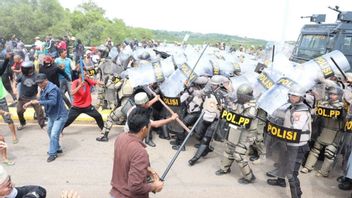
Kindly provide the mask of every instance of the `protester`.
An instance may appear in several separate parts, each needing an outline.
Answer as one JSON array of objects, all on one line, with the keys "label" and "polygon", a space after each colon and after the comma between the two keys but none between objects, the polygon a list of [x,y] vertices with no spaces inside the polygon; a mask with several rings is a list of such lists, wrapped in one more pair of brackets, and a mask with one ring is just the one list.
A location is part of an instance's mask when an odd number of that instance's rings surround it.
[{"label": "protester", "polygon": [[[150,168],[149,158],[143,140],[148,134],[151,128],[150,113],[147,109],[137,107],[129,114],[127,123],[129,128],[129,132],[120,134],[115,141],[115,145],[112,178],[111,182],[112,188],[110,192],[111,196],[115,198],[125,197],[130,198],[145,198],[149,197],[149,192],[160,192],[163,187],[163,183],[159,178],[158,174]],[[152,179],[152,183],[147,183],[147,178],[149,175]]]},{"label": "protester", "polygon": [[[17,79],[17,83],[20,83],[20,93],[17,105],[17,112],[20,123],[20,126],[16,129],[21,130],[25,127],[26,123],[26,121],[24,117],[24,113],[26,110],[23,106],[30,101],[36,99],[38,92],[38,86],[35,82],[35,81],[37,74],[34,70],[34,66],[33,62],[29,61],[22,63],[22,65],[21,70],[23,75],[22,75]],[[43,111],[40,105],[36,104],[31,104],[31,105],[34,109],[37,116],[37,120],[40,127],[43,128],[45,125],[45,120]]]},{"label": "protester", "polygon": [[[16,133],[16,129],[13,121],[10,114],[4,114],[3,112],[2,117],[5,123],[7,123],[12,135],[12,140],[15,145],[18,141]],[[0,81],[0,110],[7,112],[9,111],[6,99],[7,92],[1,80]],[[11,56],[10,54],[6,54],[6,57],[4,62],[1,68],[0,69],[0,76],[2,75],[7,68],[9,64],[9,60],[10,60]]]},{"label": "protester", "polygon": [[[72,102],[71,93],[71,86],[72,74],[71,61],[68,57],[67,59],[67,51],[65,50],[61,50],[63,51],[59,51],[59,57],[55,59],[55,63],[57,64],[60,69],[64,70],[67,75],[69,76],[70,80],[67,80],[63,75],[59,75],[59,78],[61,94],[62,94],[65,102],[68,107],[71,107],[71,100]],[[70,101],[65,95],[65,93],[67,92],[70,98]]]},{"label": "protester", "polygon": [[104,122],[101,115],[95,108],[92,104],[91,88],[97,85],[102,85],[103,83],[99,81],[97,81],[90,79],[85,70],[84,72],[84,83],[82,80],[82,74],[80,74],[80,78],[76,79],[72,84],[73,103],[68,115],[68,118],[64,127],[64,128],[68,126],[82,113],[84,113],[94,118],[99,126],[100,130],[102,130],[104,126]]},{"label": "protester", "polygon": [[60,146],[59,141],[59,137],[65,123],[67,119],[67,111],[64,105],[60,91],[58,87],[52,83],[48,81],[48,80],[45,74],[38,74],[35,81],[41,89],[40,98],[39,100],[32,100],[24,105],[25,108],[31,105],[43,105],[45,109],[46,115],[48,118],[48,125],[47,130],[49,137],[50,141],[48,153],[49,155],[47,162],[52,162],[57,158],[57,154],[63,152]]},{"label": "protester", "polygon": [[60,87],[59,76],[60,75],[64,76],[66,80],[70,81],[70,76],[63,70],[59,68],[53,60],[51,56],[47,55],[44,58],[43,62],[43,66],[42,64],[39,69],[39,73],[44,73],[47,77],[49,81],[53,83],[58,87]]}]

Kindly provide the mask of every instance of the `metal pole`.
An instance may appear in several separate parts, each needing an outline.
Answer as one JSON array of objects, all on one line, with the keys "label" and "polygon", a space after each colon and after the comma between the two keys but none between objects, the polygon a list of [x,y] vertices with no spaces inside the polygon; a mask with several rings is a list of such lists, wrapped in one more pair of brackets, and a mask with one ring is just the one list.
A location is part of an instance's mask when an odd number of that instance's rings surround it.
[{"label": "metal pole", "polygon": [[344,71],[339,67],[335,60],[331,57],[330,58],[334,64],[340,72],[347,82],[347,80],[348,80],[346,75]]},{"label": "metal pole", "polygon": [[275,49],[275,45],[273,45],[272,54],[272,62],[274,62]]},{"label": "metal pole", "polygon": [[[82,82],[86,81],[85,80],[84,68],[84,64],[81,56],[80,59],[80,69]],[[83,90],[86,91],[86,87],[84,85]]]},{"label": "metal pole", "polygon": [[[178,118],[176,118],[176,120],[185,131],[186,129],[186,132],[190,133],[190,129]],[[174,113],[170,107],[166,105],[162,99],[158,98],[162,105],[172,114]],[[157,94],[148,86],[146,87],[149,89],[150,93],[152,93],[155,97]]]},{"label": "metal pole", "polygon": [[193,67],[192,70],[187,79],[186,82],[188,85],[188,82],[191,76],[194,72],[194,70],[196,67],[198,63],[203,55],[205,51],[209,45],[208,43],[203,50],[197,61]]},{"label": "metal pole", "polygon": [[202,112],[195,124],[194,124],[192,128],[188,134],[185,139],[182,143],[174,156],[168,165],[166,169],[160,179],[162,181],[164,181],[166,176],[174,163],[175,162],[183,147],[184,147],[188,140],[191,136],[192,135],[195,128],[198,124],[203,116],[205,112]]}]

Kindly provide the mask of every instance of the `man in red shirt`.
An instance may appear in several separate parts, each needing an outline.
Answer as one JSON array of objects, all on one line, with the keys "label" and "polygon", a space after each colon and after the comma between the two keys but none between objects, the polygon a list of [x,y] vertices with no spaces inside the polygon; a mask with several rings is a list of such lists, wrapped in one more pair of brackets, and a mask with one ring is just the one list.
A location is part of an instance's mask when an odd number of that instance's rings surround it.
[{"label": "man in red shirt", "polygon": [[[113,171],[112,175],[111,184],[112,188],[109,194],[114,198],[149,198],[149,192],[161,192],[164,183],[159,178],[158,174],[150,168],[149,156],[145,148],[147,146],[143,143],[143,139],[147,136],[150,131],[151,126],[150,117],[150,111],[142,107],[137,107],[132,110],[128,116],[127,122],[129,129],[128,133],[123,133],[118,136],[115,142],[114,151]],[[147,183],[147,177],[150,177],[151,182]]]},{"label": "man in red shirt", "polygon": [[100,129],[102,130],[104,126],[104,123],[101,115],[95,108],[92,104],[91,89],[92,86],[99,85],[103,85],[103,83],[102,82],[93,80],[89,78],[86,72],[87,71],[84,71],[85,79],[84,77],[84,82],[82,82],[82,78],[80,73],[80,77],[72,82],[72,88],[73,102],[72,106],[69,111],[68,118],[65,124],[64,128],[68,126],[82,113],[84,113],[94,118],[96,121]]}]

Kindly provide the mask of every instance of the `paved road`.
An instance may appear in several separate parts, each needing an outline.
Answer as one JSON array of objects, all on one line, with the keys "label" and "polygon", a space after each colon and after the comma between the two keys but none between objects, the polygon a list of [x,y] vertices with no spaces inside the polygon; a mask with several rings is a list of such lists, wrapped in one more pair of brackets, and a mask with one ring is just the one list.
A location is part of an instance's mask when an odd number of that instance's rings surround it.
[{"label": "paved road", "polygon": [[[47,134],[34,124],[18,132],[19,143],[14,145],[10,142],[11,138],[6,125],[0,125],[0,131],[8,141],[10,159],[15,159],[16,163],[13,167],[5,167],[17,185],[38,184],[43,186],[47,189],[49,198],[58,198],[62,190],[74,189],[80,193],[82,198],[98,198],[109,197],[110,184],[113,154],[113,143],[120,128],[114,128],[110,142],[102,143],[95,141],[99,133],[98,127],[93,125],[85,126],[79,125],[71,126],[65,130],[65,134],[61,141],[64,153],[51,163],[46,163],[48,140]],[[219,168],[220,156],[224,148],[222,144],[215,143],[216,150],[193,167],[188,167],[187,162],[192,156],[196,149],[189,145],[186,152],[182,152],[166,179],[164,190],[160,193],[150,196],[160,198],[185,198],[198,197],[203,198],[226,197],[265,197],[282,198],[289,197],[289,188],[271,187],[266,184],[265,171],[270,169],[270,165],[253,166],[257,178],[256,183],[248,185],[241,185],[236,182],[239,177],[239,169],[233,164],[231,175],[217,176],[213,173]],[[319,198],[332,197],[339,197],[344,198],[349,196],[351,192],[340,191],[335,180],[338,173],[328,178],[318,178],[312,173],[308,175],[300,175],[304,194],[303,197],[315,197]],[[157,148],[148,148],[152,166],[161,175],[175,151],[172,150],[168,142],[155,137]],[[190,144],[194,143],[193,139]]]}]

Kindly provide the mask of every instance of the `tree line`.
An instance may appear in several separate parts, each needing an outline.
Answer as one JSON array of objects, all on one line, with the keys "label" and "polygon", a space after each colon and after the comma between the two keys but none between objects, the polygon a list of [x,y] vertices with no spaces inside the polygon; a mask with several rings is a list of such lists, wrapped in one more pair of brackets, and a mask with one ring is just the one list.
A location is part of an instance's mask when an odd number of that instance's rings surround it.
[{"label": "tree line", "polygon": [[119,43],[127,39],[136,39],[140,40],[151,39],[170,42],[181,42],[186,33],[191,34],[189,42],[193,44],[198,44],[206,42],[214,43],[219,42],[225,42],[231,44],[259,45],[264,46],[266,41],[261,40],[244,38],[220,34],[205,34],[186,32],[173,32],[132,27],[125,24],[123,20],[115,18],[111,20],[105,16],[105,10],[96,5],[92,0],[81,4],[73,11],[63,8],[58,0],[0,0],[0,21],[0,36],[8,39],[13,35],[20,39],[25,43],[29,44],[33,43],[34,38],[38,36],[42,38],[50,34],[55,37],[72,36],[81,39],[84,44],[88,46],[102,44],[109,36],[115,43]]}]

